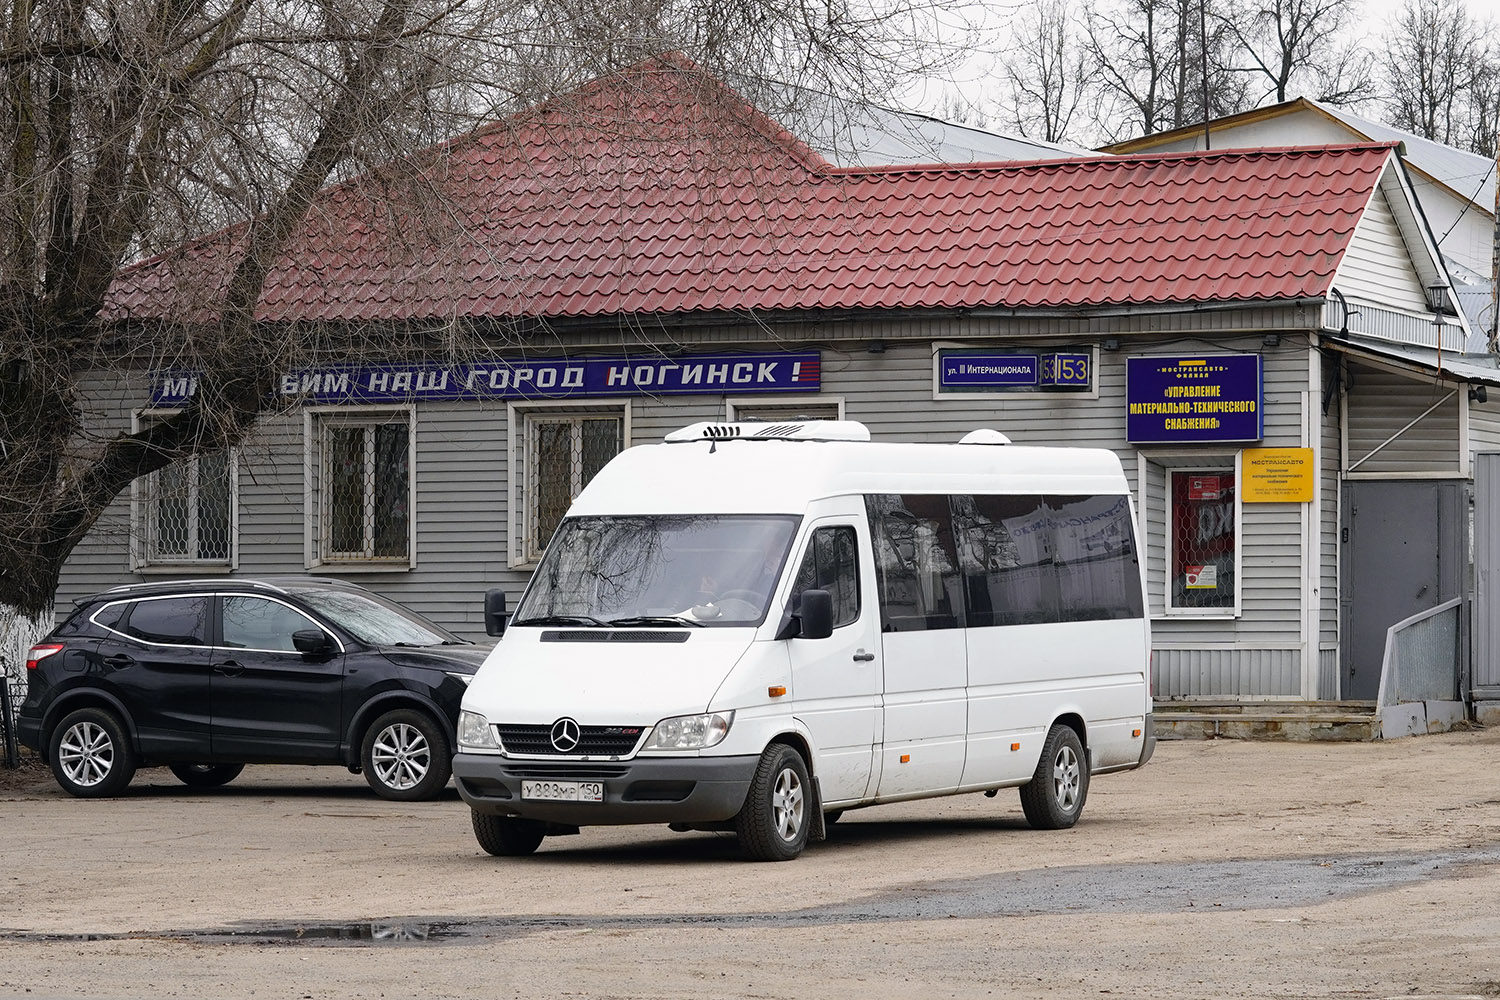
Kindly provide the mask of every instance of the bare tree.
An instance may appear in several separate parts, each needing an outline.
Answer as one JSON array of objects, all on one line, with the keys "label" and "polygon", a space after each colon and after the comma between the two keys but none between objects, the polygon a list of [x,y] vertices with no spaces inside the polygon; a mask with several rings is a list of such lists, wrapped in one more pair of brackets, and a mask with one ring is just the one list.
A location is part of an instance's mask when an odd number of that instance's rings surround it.
[{"label": "bare tree", "polygon": [[1353,0],[1239,0],[1220,17],[1244,61],[1243,72],[1264,84],[1263,98],[1280,104],[1296,96],[1308,96],[1335,105],[1355,103],[1373,95],[1373,61],[1369,53],[1349,36],[1358,13]]},{"label": "bare tree", "polygon": [[1500,57],[1494,24],[1471,16],[1463,0],[1406,0],[1388,37],[1384,58],[1389,96],[1388,122],[1430,140],[1490,155],[1494,153],[1497,90],[1496,77]]},{"label": "bare tree", "polygon": [[[662,50],[680,50],[711,71],[737,72],[736,82],[778,79],[856,96],[882,93],[908,71],[930,68],[940,5],[936,0],[577,0],[517,4],[494,0],[6,0],[0,3],[0,501],[0,603],[32,616],[49,607],[63,563],[111,502],[137,478],[195,455],[222,451],[238,443],[272,402],[278,376],[319,356],[366,357],[375,351],[454,349],[457,326],[440,322],[403,329],[291,329],[255,322],[266,279],[329,181],[359,178],[372,202],[403,191],[427,199],[441,220],[441,184],[421,188],[422,169],[401,169],[414,151]],[[112,379],[173,365],[197,372],[197,393],[180,412],[129,433],[102,433],[85,418],[86,379],[103,372]],[[217,256],[223,265],[180,283],[176,308],[145,323],[121,324],[102,311],[123,268],[151,254]],[[406,230],[391,238],[432,242],[433,234]]]},{"label": "bare tree", "polygon": [[1060,143],[1072,138],[1077,114],[1090,95],[1097,72],[1094,53],[1083,42],[1066,0],[1039,0],[1013,25],[1013,45],[1002,63],[1002,73],[1008,85],[1010,100],[1007,110],[1014,125],[1021,135]]},{"label": "bare tree", "polygon": [[1087,47],[1098,69],[1099,86],[1105,98],[1104,131],[1110,139],[1170,130],[1239,111],[1248,106],[1244,82],[1230,69],[1232,38],[1216,5],[1224,0],[1112,0],[1087,10]]}]

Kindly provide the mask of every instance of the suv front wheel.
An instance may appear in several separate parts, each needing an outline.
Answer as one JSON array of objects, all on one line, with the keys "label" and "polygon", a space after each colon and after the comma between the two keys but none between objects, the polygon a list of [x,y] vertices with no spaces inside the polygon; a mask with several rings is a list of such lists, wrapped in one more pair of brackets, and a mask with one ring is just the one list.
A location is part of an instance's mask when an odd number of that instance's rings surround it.
[{"label": "suv front wheel", "polygon": [[435,798],[446,785],[451,775],[452,753],[446,733],[440,725],[426,713],[412,709],[397,709],[381,715],[369,728],[362,743],[361,766],[368,783],[379,796],[392,800],[411,801]]},{"label": "suv front wheel", "polygon": [[113,712],[98,707],[86,707],[68,714],[54,730],[49,749],[49,757],[55,778],[63,789],[74,796],[89,798],[114,796],[125,790],[136,770],[136,758],[123,723]]}]

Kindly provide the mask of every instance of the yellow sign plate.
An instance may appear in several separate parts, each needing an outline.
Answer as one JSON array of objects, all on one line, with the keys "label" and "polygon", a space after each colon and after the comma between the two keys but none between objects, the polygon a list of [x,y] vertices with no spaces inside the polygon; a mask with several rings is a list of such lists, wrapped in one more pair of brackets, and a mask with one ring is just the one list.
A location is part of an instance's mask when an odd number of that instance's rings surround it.
[{"label": "yellow sign plate", "polygon": [[1316,473],[1313,448],[1255,448],[1242,451],[1239,489],[1242,502],[1251,503],[1284,502],[1303,503],[1312,501],[1315,495]]}]

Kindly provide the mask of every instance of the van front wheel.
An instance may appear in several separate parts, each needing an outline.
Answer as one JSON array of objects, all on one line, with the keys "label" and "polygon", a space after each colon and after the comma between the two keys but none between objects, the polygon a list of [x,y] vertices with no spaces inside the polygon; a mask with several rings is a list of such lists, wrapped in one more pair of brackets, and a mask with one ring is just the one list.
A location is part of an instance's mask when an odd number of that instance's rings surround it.
[{"label": "van front wheel", "polygon": [[791,746],[778,743],[768,747],[761,756],[744,805],[734,821],[740,849],[747,859],[762,861],[788,861],[798,857],[806,845],[809,832],[810,786],[806,765],[801,755]]},{"label": "van front wheel", "polygon": [[546,826],[540,822],[512,817],[491,815],[471,810],[473,828],[478,844],[490,855],[499,857],[528,855],[536,851],[545,837]]},{"label": "van front wheel", "polygon": [[1077,821],[1085,803],[1089,781],[1087,760],[1077,733],[1070,727],[1060,724],[1053,726],[1047,737],[1033,777],[1030,782],[1020,788],[1020,799],[1024,814],[1030,826],[1035,829],[1064,829],[1072,827]]}]

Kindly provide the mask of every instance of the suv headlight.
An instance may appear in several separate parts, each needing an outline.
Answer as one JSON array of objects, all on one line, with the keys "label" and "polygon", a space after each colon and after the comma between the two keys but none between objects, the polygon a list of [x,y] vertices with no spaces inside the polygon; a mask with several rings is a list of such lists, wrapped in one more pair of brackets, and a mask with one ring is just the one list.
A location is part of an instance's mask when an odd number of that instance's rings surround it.
[{"label": "suv headlight", "polygon": [[499,744],[485,716],[469,711],[461,711],[458,726],[458,740],[461,747],[492,750],[500,749]]},{"label": "suv headlight", "polygon": [[734,712],[727,712],[667,718],[657,723],[643,750],[687,750],[704,749],[717,745],[725,738],[732,722]]}]

